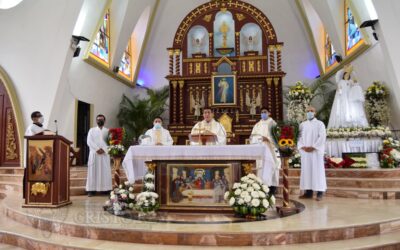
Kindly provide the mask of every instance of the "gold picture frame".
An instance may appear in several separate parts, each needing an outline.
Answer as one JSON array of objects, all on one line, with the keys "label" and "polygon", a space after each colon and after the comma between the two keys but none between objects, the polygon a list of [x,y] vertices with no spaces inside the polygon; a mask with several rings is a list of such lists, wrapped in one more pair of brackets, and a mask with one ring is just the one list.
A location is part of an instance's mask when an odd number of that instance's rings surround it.
[{"label": "gold picture frame", "polygon": [[49,182],[53,181],[53,164],[54,140],[30,140],[28,144],[27,168],[29,177],[29,181],[34,181]]},{"label": "gold picture frame", "polygon": [[212,98],[212,106],[236,106],[237,102],[236,93],[236,76],[234,75],[216,75],[212,76],[211,90]]}]

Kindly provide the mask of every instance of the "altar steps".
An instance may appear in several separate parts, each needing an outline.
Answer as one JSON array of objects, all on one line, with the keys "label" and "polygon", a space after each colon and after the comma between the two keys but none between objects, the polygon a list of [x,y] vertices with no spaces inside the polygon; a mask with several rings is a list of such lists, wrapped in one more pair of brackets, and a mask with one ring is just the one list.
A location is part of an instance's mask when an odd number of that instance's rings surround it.
[{"label": "altar steps", "polygon": [[[326,169],[327,185],[328,186],[326,194],[329,197],[355,198],[368,199],[400,199],[400,169]],[[289,186],[290,194],[297,196],[300,195],[299,185],[300,181],[300,169],[289,169]],[[280,187],[278,190],[278,194],[282,194],[282,176],[280,179]]]}]

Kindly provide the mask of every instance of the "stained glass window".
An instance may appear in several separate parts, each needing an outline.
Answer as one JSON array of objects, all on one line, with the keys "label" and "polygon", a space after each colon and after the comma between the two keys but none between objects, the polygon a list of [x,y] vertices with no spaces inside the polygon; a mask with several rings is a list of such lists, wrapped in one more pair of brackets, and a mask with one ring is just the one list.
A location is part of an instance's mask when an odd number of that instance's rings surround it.
[{"label": "stained glass window", "polygon": [[131,62],[132,62],[131,43],[131,39],[129,39],[128,45],[126,49],[123,54],[120,65],[119,70],[119,74],[128,79],[128,80],[132,80],[132,67]]},{"label": "stained glass window", "polygon": [[355,20],[354,16],[347,1],[346,0],[345,9],[345,18],[346,44],[346,55],[350,53],[358,47],[363,42],[361,33],[358,25]]},{"label": "stained glass window", "polygon": [[101,24],[98,32],[92,45],[92,47],[90,51],[90,55],[99,61],[104,64],[109,65],[110,57],[109,51],[110,45],[110,12],[111,11],[107,10],[104,16],[102,24]]},{"label": "stained glass window", "polygon": [[326,71],[330,69],[331,67],[337,63],[336,60],[336,55],[337,55],[336,51],[335,51],[331,40],[328,34],[326,32],[325,34],[325,69]]}]

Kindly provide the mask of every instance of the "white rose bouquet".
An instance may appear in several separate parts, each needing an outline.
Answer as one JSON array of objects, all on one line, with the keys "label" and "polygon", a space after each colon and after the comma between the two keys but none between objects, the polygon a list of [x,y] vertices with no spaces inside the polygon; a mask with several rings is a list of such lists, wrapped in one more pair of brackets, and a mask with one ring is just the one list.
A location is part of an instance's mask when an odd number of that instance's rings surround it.
[{"label": "white rose bouquet", "polygon": [[269,190],[267,186],[263,184],[261,179],[255,175],[251,173],[246,176],[242,177],[240,183],[234,183],[232,190],[226,192],[224,197],[231,207],[233,207],[236,214],[242,216],[250,216],[254,218],[257,218],[269,208],[275,204],[275,197],[268,194]]},{"label": "white rose bouquet", "polygon": [[134,193],[134,189],[133,184],[128,183],[130,182],[126,182],[122,184],[121,184],[110,192],[110,195],[109,200],[107,200],[103,208],[108,211],[116,215],[122,215],[126,209],[132,210],[134,208],[136,201]]},{"label": "white rose bouquet", "polygon": [[136,210],[139,211],[139,216],[141,216],[149,214],[153,214],[158,210],[159,206],[158,198],[158,194],[154,192],[155,190],[155,186],[154,182],[155,180],[155,176],[153,172],[149,171],[145,175],[143,179],[144,183],[143,184],[143,189],[141,193],[137,195],[136,200],[137,201],[136,206]]}]

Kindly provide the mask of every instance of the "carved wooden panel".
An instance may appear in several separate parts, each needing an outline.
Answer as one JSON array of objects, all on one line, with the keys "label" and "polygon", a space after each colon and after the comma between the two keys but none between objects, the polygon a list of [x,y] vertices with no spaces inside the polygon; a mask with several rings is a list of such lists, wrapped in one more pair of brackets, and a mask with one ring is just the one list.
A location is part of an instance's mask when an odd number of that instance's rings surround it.
[{"label": "carved wooden panel", "polygon": [[18,166],[20,158],[19,153],[19,145],[18,136],[15,118],[11,103],[8,95],[4,85],[0,79],[0,166]]}]

